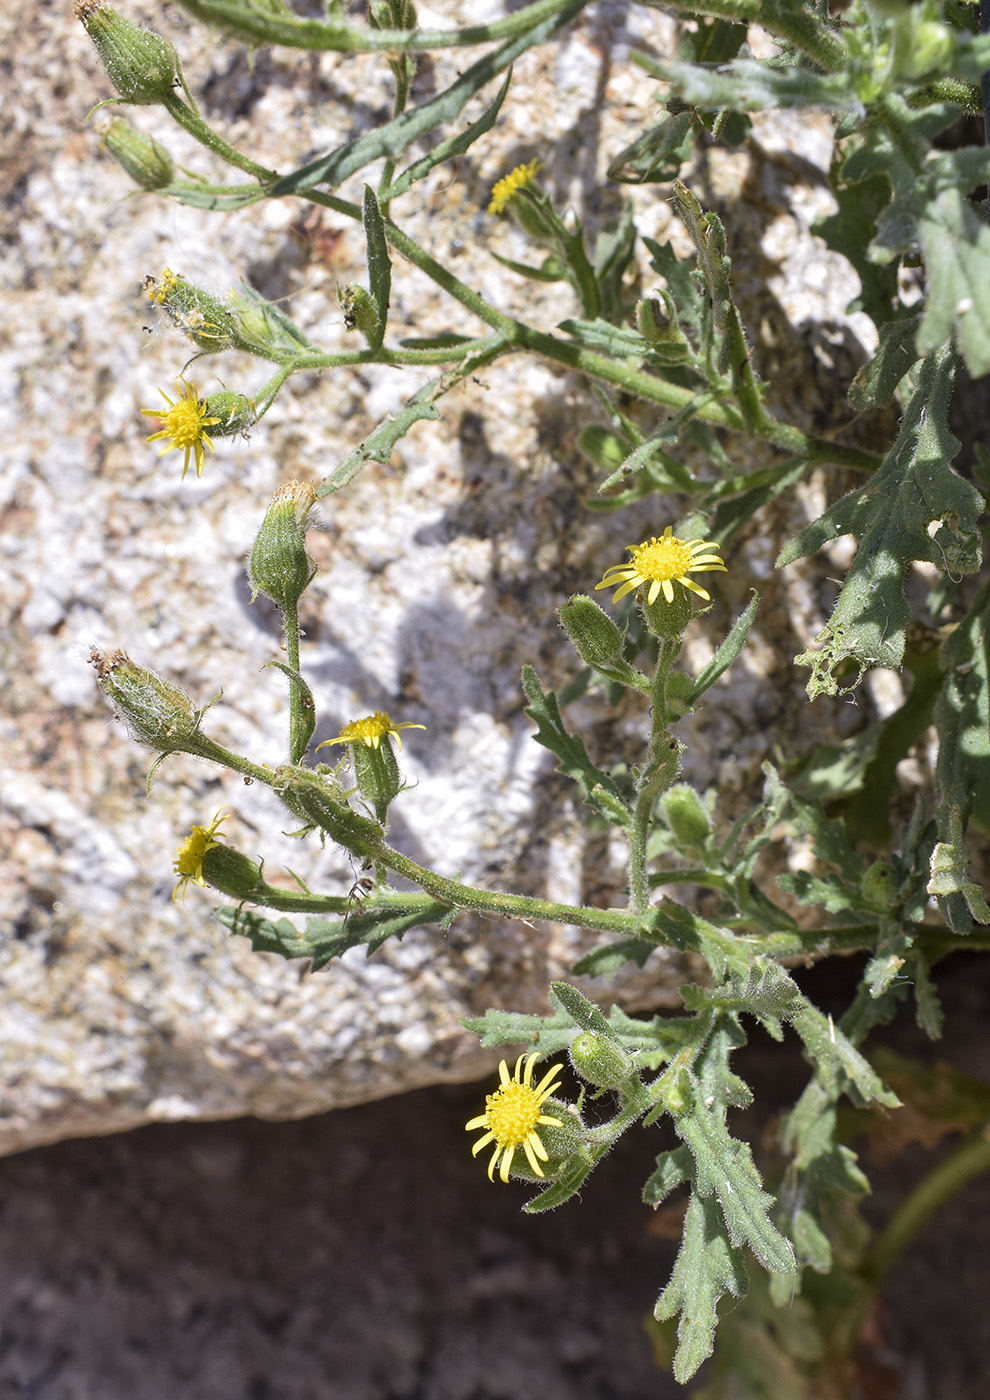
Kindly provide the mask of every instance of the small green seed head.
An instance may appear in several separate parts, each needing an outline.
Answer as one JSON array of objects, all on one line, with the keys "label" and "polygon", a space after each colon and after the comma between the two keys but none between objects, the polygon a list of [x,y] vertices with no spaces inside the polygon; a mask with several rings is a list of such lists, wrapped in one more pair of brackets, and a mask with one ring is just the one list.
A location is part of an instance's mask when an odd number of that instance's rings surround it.
[{"label": "small green seed head", "polygon": [[137,130],[121,118],[114,118],[102,138],[103,144],[140,188],[150,190],[162,188],[170,184],[174,178],[174,165],[168,151],[151,136]]},{"label": "small green seed head", "polygon": [[316,565],[305,550],[305,538],[309,513],[315,501],[315,491],[309,483],[287,480],[277,488],[254,543],[249,559],[248,572],[253,591],[252,600],[262,591],[282,608],[293,608],[316,572]]},{"label": "small green seed head", "polygon": [[256,421],[257,415],[253,404],[245,395],[225,390],[210,395],[206,401],[206,415],[217,420],[214,424],[204,423],[205,434],[211,438],[233,436],[239,434],[246,435]]},{"label": "small green seed head", "polygon": [[258,896],[266,888],[260,863],[248,857],[225,843],[217,843],[206,850],[202,857],[201,871],[205,883],[220,893],[234,899],[250,899]]},{"label": "small green seed head", "polygon": [[122,99],[135,104],[149,105],[167,102],[183,82],[177,53],[168,40],[123,18],[101,0],[75,0],[75,13],[97,48],[111,81]]},{"label": "small green seed head", "polygon": [[120,650],[104,654],[94,648],[89,659],[96,669],[100,688],[138,741],[161,753],[177,752],[196,748],[200,716],[184,691],[150,670],[135,664]]},{"label": "small green seed head", "polygon": [[210,353],[233,348],[237,342],[237,328],[236,321],[230,310],[220,298],[165,267],[160,278],[149,275],[144,283],[149,300],[163,310],[181,332],[203,351]]},{"label": "small green seed head", "polygon": [[390,738],[386,734],[376,746],[359,743],[351,745],[355,774],[360,792],[373,805],[379,821],[385,823],[389,805],[402,789],[403,784],[396,757]]}]

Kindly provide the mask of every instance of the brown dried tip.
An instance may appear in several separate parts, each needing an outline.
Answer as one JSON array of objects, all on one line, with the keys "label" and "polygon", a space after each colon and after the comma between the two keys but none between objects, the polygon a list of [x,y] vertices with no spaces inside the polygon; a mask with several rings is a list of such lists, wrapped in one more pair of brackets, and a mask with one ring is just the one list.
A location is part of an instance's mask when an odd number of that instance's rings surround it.
[{"label": "brown dried tip", "polygon": [[74,12],[77,19],[84,23],[89,18],[97,11],[105,7],[103,0],[74,0]]},{"label": "brown dried tip", "polygon": [[[110,652],[101,652],[95,645],[91,650],[88,660],[96,670],[100,681],[104,680],[114,669],[127,659],[126,654],[120,649]],[[77,0],[77,5],[83,1]]]}]

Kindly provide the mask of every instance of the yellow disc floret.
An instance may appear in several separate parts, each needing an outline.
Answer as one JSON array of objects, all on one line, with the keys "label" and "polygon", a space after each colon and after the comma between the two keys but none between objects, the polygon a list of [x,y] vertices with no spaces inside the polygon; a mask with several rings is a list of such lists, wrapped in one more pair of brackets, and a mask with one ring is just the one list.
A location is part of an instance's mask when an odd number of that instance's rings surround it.
[{"label": "yellow disc floret", "polygon": [[486,1127],[487,1131],[474,1145],[471,1155],[476,1155],[493,1141],[496,1145],[488,1169],[489,1178],[493,1180],[496,1166],[501,1158],[499,1174],[502,1181],[507,1183],[515,1149],[522,1147],[531,1168],[541,1178],[544,1174],[539,1161],[548,1161],[548,1154],[536,1130],[538,1124],[562,1126],[561,1120],[541,1112],[542,1103],[560,1086],[556,1077],[562,1068],[560,1064],[554,1065],[534,1089],[532,1082],[533,1067],[540,1055],[535,1053],[528,1056],[520,1056],[515,1067],[514,1076],[510,1077],[506,1061],[499,1065],[500,1087],[486,1098],[486,1112],[465,1124],[467,1132]]},{"label": "yellow disc floret", "polygon": [[531,184],[543,163],[538,157],[516,167],[510,173],[499,180],[493,188],[487,212],[492,215],[498,215],[504,211],[512,197],[520,190]]},{"label": "yellow disc floret", "polygon": [[216,815],[208,828],[198,825],[193,825],[191,832],[180,847],[173,863],[173,870],[180,878],[173,891],[172,899],[176,900],[180,893],[184,904],[186,887],[191,881],[205,887],[202,865],[206,852],[222,844],[215,838],[219,827],[226,818],[222,808]]},{"label": "yellow disc floret", "polygon": [[159,390],[168,405],[167,412],[156,409],[141,409],[142,414],[158,418],[163,424],[161,430],[147,438],[148,443],[163,440],[166,444],[159,453],[159,457],[172,450],[184,450],[185,454],[182,478],[188,470],[191,452],[195,458],[197,477],[201,477],[205,458],[204,444],[215,450],[206,432],[207,428],[220,422],[219,418],[208,415],[206,401],[200,401],[196,387],[180,376],[176,380],[177,401],[171,400],[163,390]]},{"label": "yellow disc floret", "polygon": [[323,743],[318,746],[348,743],[361,744],[378,749],[383,737],[395,736],[400,750],[402,746],[401,730],[409,728],[425,729],[425,725],[408,722],[393,722],[388,713],[375,711],[373,714],[345,725],[338,736]]},{"label": "yellow disc floret", "polygon": [[687,576],[693,572],[712,570],[726,571],[726,567],[717,552],[717,544],[696,539],[685,541],[673,535],[671,527],[666,527],[662,538],[653,537],[640,544],[627,547],[632,555],[631,562],[610,567],[595,590],[620,585],[613,596],[613,603],[643,584],[649,584],[646,603],[651,606],[662,592],[668,604],[674,601],[673,583],[677,582],[706,601],[710,601],[710,594]]}]

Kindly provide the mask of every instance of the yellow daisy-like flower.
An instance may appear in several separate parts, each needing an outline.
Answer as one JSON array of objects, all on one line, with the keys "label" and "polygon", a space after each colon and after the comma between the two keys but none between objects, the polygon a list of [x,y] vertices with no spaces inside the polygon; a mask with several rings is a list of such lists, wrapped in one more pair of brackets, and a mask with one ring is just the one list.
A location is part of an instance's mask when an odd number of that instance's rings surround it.
[{"label": "yellow daisy-like flower", "polygon": [[408,722],[394,723],[388,713],[376,711],[371,715],[349,723],[344,726],[339,735],[320,744],[317,748],[340,743],[354,743],[379,748],[382,738],[394,735],[401,750],[402,745],[401,730],[409,728],[426,729],[425,725]]},{"label": "yellow daisy-like flower", "polygon": [[181,893],[184,904],[186,887],[191,881],[205,887],[202,868],[203,858],[207,852],[221,844],[215,837],[220,825],[228,818],[220,808],[208,828],[194,824],[191,832],[179,848],[173,864],[173,870],[180,878],[173,891],[172,898],[174,902]]},{"label": "yellow daisy-like flower", "polygon": [[[206,402],[200,400],[195,386],[180,376],[176,378],[177,401],[171,400],[163,390],[159,390],[169,407],[167,413],[157,409],[141,409],[142,414],[158,418],[164,425],[160,431],[145,439],[149,442],[165,440],[166,444],[157,455],[161,456],[172,450],[184,450],[185,456],[182,480],[188,470],[191,452],[195,457],[197,477],[201,477],[205,458],[204,443],[215,453],[215,448],[206,433],[206,428],[220,422],[218,417],[208,415]],[[186,390],[184,397],[180,385]]]},{"label": "yellow daisy-like flower", "polygon": [[610,567],[595,588],[599,590],[620,584],[612,599],[613,603],[642,585],[648,583],[647,604],[652,606],[661,591],[669,604],[674,602],[673,582],[677,582],[706,601],[710,601],[710,594],[687,576],[693,572],[712,570],[728,571],[717,552],[718,544],[697,539],[686,541],[674,536],[669,525],[661,538],[652,537],[641,544],[627,547],[633,556],[630,562]]},{"label": "yellow daisy-like flower", "polygon": [[493,188],[490,202],[487,211],[490,215],[498,215],[504,211],[512,197],[521,189],[531,184],[544,163],[538,157],[514,168],[510,173],[499,180]]},{"label": "yellow daisy-like flower", "polygon": [[511,1165],[516,1149],[522,1147],[531,1168],[538,1177],[545,1175],[539,1163],[548,1159],[548,1153],[535,1129],[538,1124],[563,1126],[560,1119],[541,1113],[542,1104],[560,1085],[555,1078],[562,1068],[561,1064],[553,1065],[534,1089],[532,1082],[533,1068],[540,1055],[520,1056],[515,1066],[514,1077],[510,1078],[507,1063],[503,1060],[499,1067],[500,1087],[486,1098],[486,1111],[465,1124],[467,1132],[483,1127],[489,1130],[473,1145],[472,1156],[476,1155],[494,1140],[496,1145],[488,1170],[489,1179],[494,1181],[494,1171],[501,1156],[499,1174],[502,1182],[508,1182]]}]

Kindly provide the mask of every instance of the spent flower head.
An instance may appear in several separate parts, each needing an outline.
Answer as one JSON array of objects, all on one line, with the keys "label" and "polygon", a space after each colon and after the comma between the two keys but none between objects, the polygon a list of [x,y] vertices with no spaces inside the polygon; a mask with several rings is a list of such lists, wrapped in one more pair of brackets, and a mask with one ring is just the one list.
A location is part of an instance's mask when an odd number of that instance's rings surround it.
[{"label": "spent flower head", "polygon": [[164,412],[159,409],[141,409],[142,414],[158,418],[163,424],[161,430],[147,437],[148,442],[164,440],[166,444],[157,455],[161,456],[172,450],[184,450],[185,455],[182,479],[184,479],[189,466],[190,454],[194,454],[197,477],[201,477],[205,458],[204,443],[216,452],[206,430],[221,420],[208,414],[206,401],[200,400],[195,386],[180,376],[176,380],[176,388],[179,398],[174,402],[163,390],[159,390],[169,409]]},{"label": "spent flower head", "polygon": [[376,711],[373,714],[345,725],[338,736],[319,745],[318,749],[327,745],[350,743],[369,746],[378,749],[383,738],[394,735],[401,750],[402,745],[400,730],[409,728],[426,729],[425,725],[408,722],[394,723],[387,712]]},{"label": "spent flower head", "polygon": [[465,1126],[468,1132],[484,1127],[487,1132],[473,1145],[472,1156],[476,1155],[493,1141],[496,1145],[488,1167],[489,1179],[493,1180],[495,1168],[501,1158],[499,1173],[502,1182],[508,1182],[511,1165],[516,1149],[522,1147],[531,1168],[538,1177],[545,1176],[539,1162],[548,1160],[548,1153],[535,1129],[538,1124],[562,1126],[561,1120],[541,1112],[542,1105],[560,1085],[556,1078],[563,1066],[559,1064],[553,1065],[536,1086],[532,1085],[533,1068],[540,1055],[519,1056],[512,1078],[504,1059],[499,1066],[500,1088],[486,1097],[486,1112],[470,1120]]},{"label": "spent flower head", "polygon": [[190,834],[180,846],[173,863],[173,871],[180,877],[173,891],[172,899],[176,900],[180,893],[184,904],[186,887],[191,881],[205,887],[203,873],[203,859],[206,853],[221,844],[215,837],[220,826],[227,818],[221,808],[214,817],[209,828],[194,824]]},{"label": "spent flower head", "polygon": [[632,557],[628,563],[611,566],[596,586],[596,590],[620,585],[613,596],[613,604],[642,585],[648,584],[647,603],[652,606],[661,592],[669,605],[674,601],[674,581],[709,602],[710,594],[687,576],[691,573],[710,570],[728,571],[717,551],[717,544],[696,539],[685,541],[672,534],[672,528],[668,526],[660,538],[654,537],[637,545],[627,547]]},{"label": "spent flower head", "polygon": [[494,186],[487,212],[492,215],[502,214],[512,198],[522,189],[532,184],[543,163],[538,157],[516,167],[507,175],[501,178]]}]

